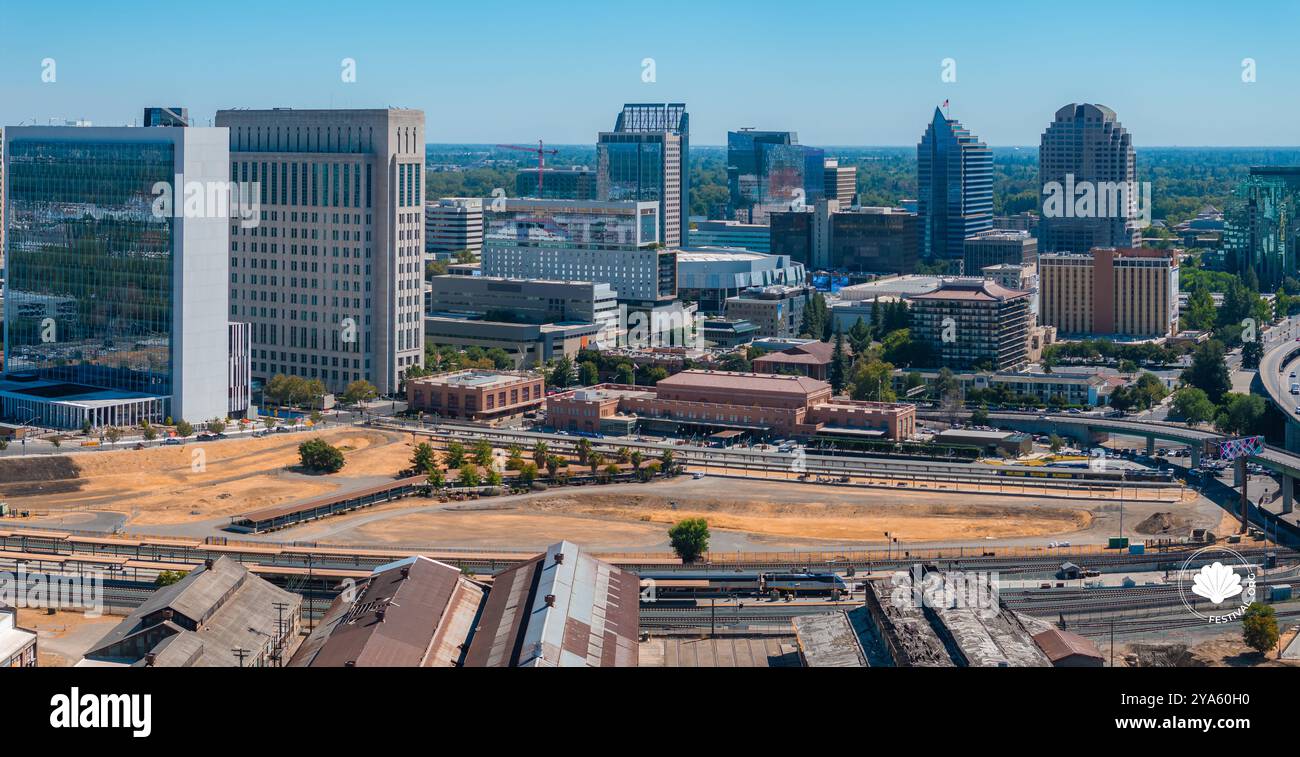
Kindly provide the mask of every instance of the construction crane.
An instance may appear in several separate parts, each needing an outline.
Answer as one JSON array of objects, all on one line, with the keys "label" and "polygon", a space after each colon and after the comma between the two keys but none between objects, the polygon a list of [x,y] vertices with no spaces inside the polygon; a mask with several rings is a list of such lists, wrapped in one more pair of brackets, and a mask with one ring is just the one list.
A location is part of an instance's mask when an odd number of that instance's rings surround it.
[{"label": "construction crane", "polygon": [[557,155],[559,150],[553,149],[549,150],[545,149],[543,140],[539,140],[537,148],[512,145],[506,145],[502,144],[496,145],[498,148],[518,151],[529,152],[537,155],[538,165],[538,176],[537,181],[538,193],[538,197],[544,197],[544,179],[545,155]]}]

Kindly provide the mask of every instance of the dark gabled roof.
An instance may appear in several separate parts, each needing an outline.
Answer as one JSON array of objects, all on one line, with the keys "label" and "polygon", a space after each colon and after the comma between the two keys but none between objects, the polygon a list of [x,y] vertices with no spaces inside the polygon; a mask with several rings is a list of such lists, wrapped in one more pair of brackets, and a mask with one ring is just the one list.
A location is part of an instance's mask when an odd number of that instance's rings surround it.
[{"label": "dark gabled roof", "polygon": [[1033,640],[1048,658],[1054,663],[1072,656],[1081,656],[1096,659],[1105,659],[1095,644],[1083,637],[1073,633],[1057,629],[1053,629],[1033,636]]}]

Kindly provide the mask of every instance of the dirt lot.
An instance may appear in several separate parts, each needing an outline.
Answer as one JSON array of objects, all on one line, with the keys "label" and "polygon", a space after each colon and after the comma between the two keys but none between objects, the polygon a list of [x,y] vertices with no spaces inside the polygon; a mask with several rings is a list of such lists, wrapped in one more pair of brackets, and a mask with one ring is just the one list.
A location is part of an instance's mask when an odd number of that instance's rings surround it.
[{"label": "dirt lot", "polygon": [[122,621],[124,617],[104,615],[94,619],[77,612],[60,611],[48,616],[43,610],[20,609],[18,615],[18,626],[38,632],[37,649],[38,667],[71,667],[100,639]]},{"label": "dirt lot", "polygon": [[708,520],[718,547],[727,547],[727,532],[743,536],[751,546],[764,543],[794,546],[825,544],[881,544],[886,531],[905,535],[910,542],[965,540],[1069,534],[1090,526],[1092,514],[1073,503],[1036,504],[1033,500],[965,495],[957,502],[954,495],[935,492],[889,492],[772,482],[706,479],[698,481],[684,480],[652,485],[572,489],[417,512],[390,510],[329,521],[300,530],[299,538],[320,538],[331,541],[507,548],[531,548],[563,537],[600,548],[645,549],[666,547],[666,526],[681,519],[700,516]]},{"label": "dirt lot", "polygon": [[[0,462],[1,467],[20,462],[24,465],[0,468],[0,492],[13,507],[41,511],[68,509],[108,510],[132,514],[131,525],[168,524],[237,513],[327,493],[366,479],[393,477],[409,463],[409,437],[395,432],[342,428],[310,433],[278,434],[260,439],[247,439],[142,450],[84,453],[55,458]],[[340,474],[326,477],[304,476],[295,472],[298,445],[316,435],[343,449],[348,463]]]}]

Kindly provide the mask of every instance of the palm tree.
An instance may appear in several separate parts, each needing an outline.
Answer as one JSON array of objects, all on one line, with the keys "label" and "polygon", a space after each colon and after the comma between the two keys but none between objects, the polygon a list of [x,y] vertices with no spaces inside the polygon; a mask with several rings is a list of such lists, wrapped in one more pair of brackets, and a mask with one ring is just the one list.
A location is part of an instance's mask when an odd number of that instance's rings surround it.
[{"label": "palm tree", "polygon": [[534,447],[533,452],[533,459],[538,468],[546,465],[549,449],[545,441],[539,440]]},{"label": "palm tree", "polygon": [[644,458],[643,453],[639,450],[633,450],[629,457],[631,463],[635,469],[639,470]]},{"label": "palm tree", "polygon": [[675,457],[673,450],[669,449],[665,449],[661,456],[661,462],[665,473],[671,475],[674,467]]},{"label": "palm tree", "polygon": [[592,470],[593,475],[597,472],[598,468],[605,462],[604,456],[598,452],[592,452],[587,458],[587,463]]},{"label": "palm tree", "polygon": [[589,440],[585,438],[580,438],[576,445],[577,456],[580,464],[586,464],[591,452],[591,444]]}]

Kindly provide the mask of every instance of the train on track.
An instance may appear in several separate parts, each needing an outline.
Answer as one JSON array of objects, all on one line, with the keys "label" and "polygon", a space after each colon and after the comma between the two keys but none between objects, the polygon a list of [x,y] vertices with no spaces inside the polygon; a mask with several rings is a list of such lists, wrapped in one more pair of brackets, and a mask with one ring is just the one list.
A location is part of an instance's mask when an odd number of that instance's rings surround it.
[{"label": "train on track", "polygon": [[842,577],[834,573],[794,572],[720,572],[665,571],[661,572],[642,572],[640,576],[644,595],[653,592],[656,598],[698,594],[711,595],[745,595],[756,596],[771,595],[838,596],[849,594],[850,587]]}]

